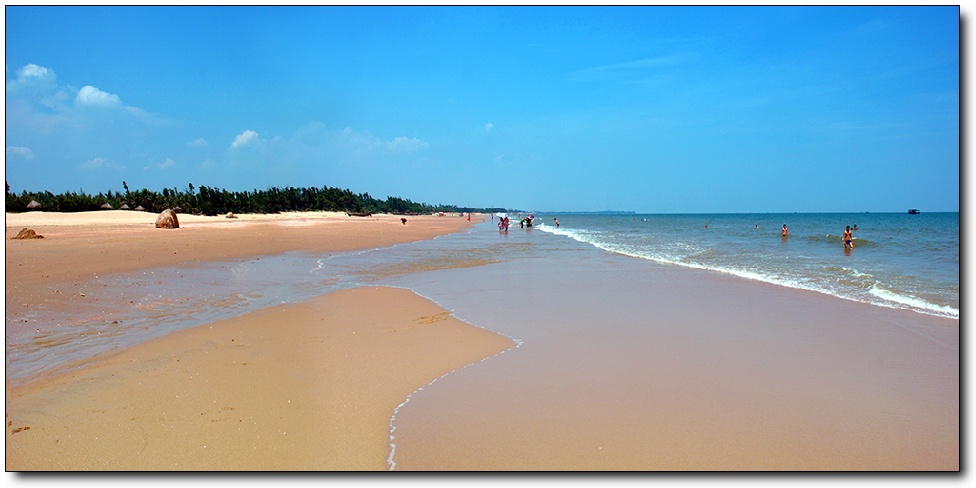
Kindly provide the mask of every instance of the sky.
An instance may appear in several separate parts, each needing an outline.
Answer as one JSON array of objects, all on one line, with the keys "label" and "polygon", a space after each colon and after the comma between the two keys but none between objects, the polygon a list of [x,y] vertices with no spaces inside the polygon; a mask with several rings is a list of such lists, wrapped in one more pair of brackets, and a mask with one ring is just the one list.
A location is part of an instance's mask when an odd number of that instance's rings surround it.
[{"label": "sky", "polygon": [[238,191],[289,187],[338,187],[380,198],[395,196],[423,203],[545,211],[634,211],[644,213],[813,212],[959,211],[960,204],[960,9],[954,7],[5,7],[5,178],[12,191],[98,192],[145,189],[208,187]]}]

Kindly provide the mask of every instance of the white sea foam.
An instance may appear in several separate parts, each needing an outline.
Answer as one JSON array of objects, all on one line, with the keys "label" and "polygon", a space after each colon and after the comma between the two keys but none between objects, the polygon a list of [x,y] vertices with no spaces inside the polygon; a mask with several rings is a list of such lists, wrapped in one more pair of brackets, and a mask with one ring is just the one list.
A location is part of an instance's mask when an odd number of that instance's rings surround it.
[{"label": "white sea foam", "polygon": [[657,247],[652,250],[636,244],[608,242],[613,236],[604,232],[590,230],[555,228],[548,226],[540,226],[540,230],[573,239],[605,251],[664,264],[727,274],[750,280],[796,289],[811,291],[853,301],[891,308],[906,308],[922,313],[958,319],[959,310],[953,307],[937,305],[916,297],[901,294],[879,287],[875,276],[849,267],[840,267],[841,275],[856,279],[861,285],[846,286],[815,276],[804,277],[803,273],[792,276],[786,276],[773,270],[749,269],[739,266],[717,263],[703,263],[693,258],[706,251],[690,244],[669,243],[669,248]]},{"label": "white sea foam", "polygon": [[934,314],[955,318],[959,318],[959,310],[948,306],[941,306],[934,304],[913,296],[896,293],[876,285],[869,290],[869,293],[883,300],[911,308],[924,310]]}]

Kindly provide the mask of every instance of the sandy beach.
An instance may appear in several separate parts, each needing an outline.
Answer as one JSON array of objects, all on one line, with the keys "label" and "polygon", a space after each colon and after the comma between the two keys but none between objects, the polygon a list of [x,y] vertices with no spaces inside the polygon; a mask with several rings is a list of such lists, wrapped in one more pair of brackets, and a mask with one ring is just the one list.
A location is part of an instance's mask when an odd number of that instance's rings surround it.
[{"label": "sandy beach", "polygon": [[[142,212],[116,210],[72,213],[34,212],[6,215],[5,243],[6,289],[6,313],[8,318],[17,317],[41,303],[48,309],[69,308],[89,303],[92,299],[84,295],[85,283],[101,275],[153,268],[193,266],[202,262],[243,260],[264,255],[273,255],[288,251],[303,251],[323,254],[381,247],[431,238],[464,229],[471,224],[463,217],[411,216],[405,226],[398,216],[348,217],[344,213],[302,212],[268,215],[240,215],[238,219],[180,214],[180,229],[155,229],[154,224],[156,215]],[[23,227],[34,230],[43,239],[11,240]]]},{"label": "sandy beach", "polygon": [[[510,348],[512,340],[454,319],[448,312],[405,289],[374,287],[338,291],[302,303],[268,308],[227,320],[170,334],[111,355],[100,356],[68,372],[13,385],[7,378],[6,411],[6,467],[7,471],[95,470],[387,470],[390,414],[412,391],[453,370]],[[325,253],[380,247],[430,238],[464,229],[471,224],[461,217],[411,216],[405,226],[398,216],[348,217],[343,214],[313,213],[248,216],[238,218],[181,216],[180,229],[154,229],[155,214],[110,211],[73,214],[28,213],[6,215],[6,310],[8,331],[17,316],[42,302],[51,307],[73,307],[89,298],[69,291],[102,274],[157,267],[191,266],[202,261],[229,261],[290,251]],[[35,230],[44,239],[10,240],[24,226]]]},{"label": "sandy beach", "polygon": [[[154,224],[156,215],[144,212],[112,210],[108,211],[71,213],[33,212],[6,215],[6,255],[7,279],[8,312],[19,305],[21,296],[34,301],[37,286],[83,280],[96,275],[163,266],[186,266],[205,261],[241,259],[290,251],[326,253],[381,247],[435,237],[466,228],[470,223],[462,217],[410,216],[405,226],[398,216],[347,217],[344,213],[316,212],[297,212],[268,215],[239,215],[237,219],[179,214],[180,229],[155,229]],[[45,238],[33,240],[11,240],[22,228],[29,228]]]},{"label": "sandy beach", "polygon": [[[79,307],[96,295],[76,293],[100,273],[125,273],[145,267],[192,267],[290,251],[318,254],[414,242],[359,262],[368,267],[393,254],[409,260],[388,262],[394,273],[378,272],[369,285],[340,290],[295,303],[267,307],[178,332],[82,362],[73,369],[21,384],[7,380],[7,470],[389,470],[391,425],[396,446],[393,467],[399,471],[953,471],[961,469],[959,321],[865,304],[709,272],[662,265],[605,252],[536,230],[500,233],[482,218],[416,217],[403,226],[397,217],[356,218],[326,214],[298,214],[226,221],[202,218],[174,231],[118,221],[98,230],[69,219],[31,226],[45,239],[7,242],[7,326],[19,327],[35,307]],[[25,226],[21,215],[8,219],[7,238]],[[428,266],[430,256],[445,256],[446,265]]]}]

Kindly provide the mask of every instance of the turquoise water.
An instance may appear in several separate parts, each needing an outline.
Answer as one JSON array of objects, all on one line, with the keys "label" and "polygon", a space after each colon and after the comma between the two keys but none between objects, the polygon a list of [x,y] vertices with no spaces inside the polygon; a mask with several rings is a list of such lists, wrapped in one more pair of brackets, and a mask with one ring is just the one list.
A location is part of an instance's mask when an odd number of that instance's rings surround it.
[{"label": "turquoise water", "polygon": [[[841,298],[887,307],[912,309],[917,312],[959,319],[959,213],[927,213],[912,215],[906,213],[801,214],[607,215],[537,215],[536,229],[585,243],[607,251],[666,264],[709,270],[788,287],[816,291]],[[854,233],[854,249],[845,250],[841,238],[847,225],[859,228]],[[783,224],[788,227],[789,238],[780,237]],[[560,228],[555,227],[553,218],[559,218]]]}]

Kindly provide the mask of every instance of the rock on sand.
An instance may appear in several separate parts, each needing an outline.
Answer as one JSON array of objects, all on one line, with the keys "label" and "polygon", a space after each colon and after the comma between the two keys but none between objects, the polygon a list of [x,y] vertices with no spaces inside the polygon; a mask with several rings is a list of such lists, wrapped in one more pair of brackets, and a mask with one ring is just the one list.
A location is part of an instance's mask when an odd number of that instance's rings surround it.
[{"label": "rock on sand", "polygon": [[179,224],[178,219],[176,213],[171,209],[166,209],[160,213],[155,222],[155,228],[179,228]]},{"label": "rock on sand", "polygon": [[16,236],[10,239],[39,239],[44,237],[38,234],[32,229],[27,228],[23,228]]}]

